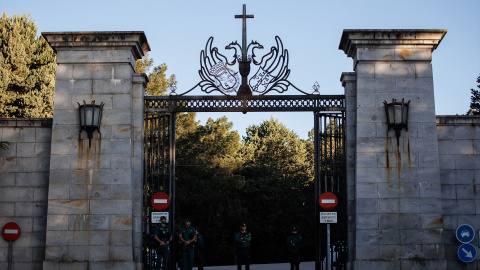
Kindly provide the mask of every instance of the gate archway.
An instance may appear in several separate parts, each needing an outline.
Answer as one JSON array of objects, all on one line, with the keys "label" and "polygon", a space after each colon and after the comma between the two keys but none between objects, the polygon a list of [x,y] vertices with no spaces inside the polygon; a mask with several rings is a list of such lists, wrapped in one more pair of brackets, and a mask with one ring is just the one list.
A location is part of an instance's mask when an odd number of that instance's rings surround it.
[{"label": "gate archway", "polygon": [[[243,20],[243,36],[242,45],[232,41],[226,48],[234,50],[233,60],[228,60],[213,44],[213,37],[208,39],[205,49],[201,51],[199,73],[201,81],[189,90],[181,94],[177,94],[175,85],[170,88],[171,92],[169,96],[144,96],[144,168],[143,191],[143,261],[146,269],[153,269],[155,264],[153,232],[153,225],[150,219],[152,210],[150,200],[153,193],[161,191],[167,193],[172,201],[168,209],[170,227],[175,225],[175,146],[176,114],[183,112],[280,112],[313,112],[314,130],[314,150],[315,200],[315,213],[312,217],[312,222],[318,226],[315,233],[316,245],[315,256],[317,269],[323,269],[322,261],[326,253],[326,242],[322,241],[325,229],[319,224],[320,214],[318,199],[320,194],[327,191],[336,193],[339,199],[338,208],[338,224],[332,228],[330,252],[332,257],[327,260],[338,262],[341,270],[341,260],[346,262],[347,232],[347,206],[345,172],[345,95],[320,95],[317,84],[314,88],[314,92],[310,94],[298,88],[289,81],[288,53],[279,37],[275,37],[276,45],[261,59],[256,58],[254,51],[264,47],[257,42],[252,42],[246,46],[246,18],[253,18],[253,15],[246,15],[245,4],[243,15],[236,15]],[[204,95],[187,95],[197,88],[207,94]],[[254,76],[249,79],[251,64],[258,67]],[[289,95],[283,94],[290,89],[298,91],[301,95]],[[238,62],[238,73],[231,69]],[[218,92],[224,95],[207,95],[213,92]],[[275,91],[282,95],[270,95]],[[170,263],[174,263],[174,251]]]}]

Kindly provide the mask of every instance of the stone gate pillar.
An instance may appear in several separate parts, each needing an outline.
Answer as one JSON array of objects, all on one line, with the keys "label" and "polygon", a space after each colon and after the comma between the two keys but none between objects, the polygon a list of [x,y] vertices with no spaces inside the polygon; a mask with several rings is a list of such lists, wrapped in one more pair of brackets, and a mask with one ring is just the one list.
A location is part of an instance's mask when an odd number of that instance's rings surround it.
[{"label": "stone gate pillar", "polygon": [[[446,269],[443,238],[442,203],[441,195],[432,67],[432,54],[446,33],[446,30],[344,30],[339,48],[353,59],[354,74],[343,73],[342,82],[348,91],[347,102],[347,119],[349,131],[354,131],[354,138],[347,147],[348,155],[353,172],[349,174],[351,186],[349,190],[349,198],[355,198],[351,202],[349,232],[351,266],[355,269]],[[392,102],[392,99],[410,101],[408,131],[402,129],[398,147],[394,130],[387,131],[386,116],[383,101]]]},{"label": "stone gate pillar", "polygon": [[[58,32],[42,34],[57,53],[57,64],[48,197],[48,205],[44,269],[141,269],[141,191],[143,164],[142,158],[143,104],[144,87],[147,80],[145,75],[135,74],[135,61],[143,56],[150,48],[143,32]],[[90,147],[86,132],[79,133],[79,105],[84,101],[90,104],[93,100],[97,104],[104,103],[100,132],[94,132]]]}]

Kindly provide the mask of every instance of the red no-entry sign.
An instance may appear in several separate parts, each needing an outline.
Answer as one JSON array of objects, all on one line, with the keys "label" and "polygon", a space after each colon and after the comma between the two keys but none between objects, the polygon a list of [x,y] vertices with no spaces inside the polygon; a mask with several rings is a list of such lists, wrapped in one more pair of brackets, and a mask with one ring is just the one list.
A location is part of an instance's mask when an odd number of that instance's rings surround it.
[{"label": "red no-entry sign", "polygon": [[159,211],[165,210],[169,206],[170,200],[169,196],[166,193],[162,192],[157,192],[152,196],[151,203],[154,209],[155,209]]},{"label": "red no-entry sign", "polygon": [[19,225],[13,222],[8,222],[10,223],[5,224],[2,230],[2,234],[5,240],[10,241],[15,241],[20,236],[21,232]]},{"label": "red no-entry sign", "polygon": [[319,204],[322,209],[326,211],[330,211],[334,209],[337,206],[338,202],[337,196],[333,193],[329,192],[324,192],[326,193],[321,194],[319,198]]}]

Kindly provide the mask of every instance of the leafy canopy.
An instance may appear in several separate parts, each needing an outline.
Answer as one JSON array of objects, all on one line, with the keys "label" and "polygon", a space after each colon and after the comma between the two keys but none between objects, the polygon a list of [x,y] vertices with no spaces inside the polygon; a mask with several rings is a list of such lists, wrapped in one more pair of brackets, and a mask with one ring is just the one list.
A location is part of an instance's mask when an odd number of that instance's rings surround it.
[{"label": "leafy canopy", "polygon": [[37,29],[35,22],[26,15],[15,15],[11,18],[4,13],[0,19],[0,117],[9,118],[37,118],[52,117],[53,113],[53,98],[55,83],[56,54],[43,37],[36,37]]},{"label": "leafy canopy", "polygon": [[[177,83],[175,75],[173,74],[167,79],[165,73],[167,69],[167,64],[163,63],[158,66],[154,67],[152,73],[151,71],[148,75],[149,82],[145,90],[146,95],[154,96],[165,95],[169,86]],[[136,73],[147,73],[153,66],[153,59],[149,57],[147,52],[143,59],[136,60]]]}]

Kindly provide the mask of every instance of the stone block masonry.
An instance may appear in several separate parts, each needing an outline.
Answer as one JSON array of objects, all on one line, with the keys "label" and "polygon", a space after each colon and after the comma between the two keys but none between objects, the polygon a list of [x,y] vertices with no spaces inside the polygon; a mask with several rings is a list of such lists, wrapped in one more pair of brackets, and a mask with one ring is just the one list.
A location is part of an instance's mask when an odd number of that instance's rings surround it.
[{"label": "stone block masonry", "polygon": [[[142,181],[142,137],[138,135],[143,132],[143,106],[134,109],[133,105],[144,104],[137,101],[143,98],[147,78],[143,75],[135,74],[135,61],[143,56],[150,48],[143,32],[59,32],[61,33],[41,33],[57,53],[57,66],[50,169],[50,175],[44,269],[66,269],[71,266],[80,269],[137,269],[141,263],[141,203],[135,193],[140,191],[139,186]],[[78,103],[82,104],[84,100],[87,104],[93,101],[97,104],[104,103],[100,132],[95,132],[90,146],[85,132],[79,133]]]},{"label": "stone block masonry", "polygon": [[[443,241],[442,200],[440,180],[437,136],[435,128],[435,113],[432,68],[431,69],[432,51],[439,45],[447,30],[344,30],[339,48],[352,58],[356,78],[346,72],[341,78],[346,90],[347,114],[349,132],[355,133],[354,148],[347,148],[347,156],[354,156],[354,173],[348,174],[355,180],[346,180],[353,185],[348,196],[356,199],[352,202],[350,239],[354,240],[354,250],[350,251],[351,266],[355,269],[402,269],[408,265],[422,265],[423,269],[446,269],[445,252]],[[398,147],[394,131],[387,132],[386,116],[383,101],[392,102],[392,99],[410,101],[408,130],[402,130]]]},{"label": "stone block masonry", "polygon": [[[21,228],[21,237],[14,242],[13,259],[15,263],[15,269],[41,269],[44,258],[46,231],[47,200],[50,156],[52,119],[0,119],[0,141],[6,141],[11,143],[7,150],[0,150],[0,228],[9,222],[16,222]],[[8,242],[1,238],[0,243],[0,254],[6,254],[0,257],[0,269],[7,269]]]}]

